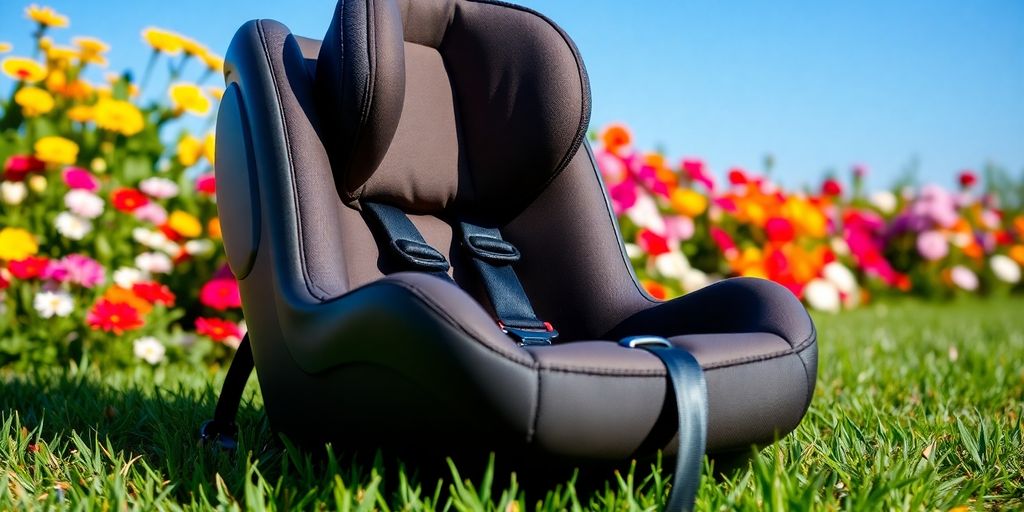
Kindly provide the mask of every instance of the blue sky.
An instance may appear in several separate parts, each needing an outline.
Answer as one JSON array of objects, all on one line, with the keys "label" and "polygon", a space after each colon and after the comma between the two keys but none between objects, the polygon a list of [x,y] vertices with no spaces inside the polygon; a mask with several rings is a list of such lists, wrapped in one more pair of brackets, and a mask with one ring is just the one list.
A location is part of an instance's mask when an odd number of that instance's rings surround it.
[{"label": "blue sky", "polygon": [[[624,121],[633,128],[638,146],[664,149],[672,159],[690,156],[703,157],[720,176],[732,165],[761,170],[763,157],[770,152],[776,160],[774,176],[791,185],[816,182],[828,168],[844,173],[855,162],[869,166],[872,186],[887,186],[915,160],[920,181],[951,184],[957,171],[995,162],[1018,174],[1024,170],[1024,2],[1009,0],[974,2],[935,1],[777,2],[522,0],[557,21],[576,40],[590,73],[594,102],[593,129],[611,121]],[[149,54],[138,38],[142,27],[154,25],[186,33],[223,53],[236,27],[248,19],[260,17],[280,20],[298,34],[319,37],[326,30],[334,1],[192,0],[123,2],[64,0],[47,3],[71,17],[72,27],[54,33],[58,43],[78,34],[99,36],[110,43],[114,70],[128,65],[140,72]],[[0,40],[14,42],[16,54],[27,50],[29,25],[15,2],[6,2],[0,20]]]}]

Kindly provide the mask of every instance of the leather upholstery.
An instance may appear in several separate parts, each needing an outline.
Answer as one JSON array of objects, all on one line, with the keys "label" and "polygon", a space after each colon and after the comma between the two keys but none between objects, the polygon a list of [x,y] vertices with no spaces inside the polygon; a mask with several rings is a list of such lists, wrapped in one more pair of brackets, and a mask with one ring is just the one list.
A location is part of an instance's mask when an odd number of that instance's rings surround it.
[{"label": "leather upholstery", "polygon": [[[589,86],[577,50],[560,28],[532,11],[502,3],[473,0],[348,0],[340,3],[323,42],[294,36],[280,23],[261,19],[244,24],[230,44],[225,67],[227,90],[220,117],[217,156],[218,199],[230,265],[238,278],[258,375],[272,428],[300,441],[338,441],[353,447],[404,446],[417,450],[496,449],[574,460],[621,460],[671,446],[675,431],[664,368],[655,355],[617,346],[618,338],[639,334],[661,335],[692,352],[706,371],[709,401],[708,452],[730,452],[769,442],[795,428],[813,395],[817,361],[815,328],[798,300],[782,286],[754,279],[730,279],[666,303],[645,294],[633,274],[589,147],[581,142],[589,117]],[[540,318],[553,322],[562,335],[554,346],[521,348],[498,329],[478,281],[451,232],[460,215],[497,228],[523,254],[515,268]],[[372,199],[404,208],[427,242],[449,258],[455,283],[429,275],[394,272],[358,208],[358,199]]]}]

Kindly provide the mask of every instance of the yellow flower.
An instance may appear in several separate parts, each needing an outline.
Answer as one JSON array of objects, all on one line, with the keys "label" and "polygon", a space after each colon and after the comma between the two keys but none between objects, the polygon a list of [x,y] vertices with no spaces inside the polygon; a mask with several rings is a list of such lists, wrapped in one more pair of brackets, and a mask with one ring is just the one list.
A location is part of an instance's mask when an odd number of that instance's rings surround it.
[{"label": "yellow flower", "polygon": [[822,238],[826,236],[828,225],[828,220],[819,208],[809,202],[808,199],[790,196],[782,206],[782,213],[784,217],[791,221],[796,228],[799,234],[805,234],[814,238]]},{"label": "yellow flower", "polygon": [[34,60],[20,57],[7,57],[1,64],[3,72],[15,80],[27,83],[36,83],[46,77],[46,68],[41,64]]},{"label": "yellow flower", "polygon": [[195,137],[190,134],[186,134],[179,142],[177,146],[177,156],[182,165],[186,167],[190,167],[196,163],[202,155],[203,149],[203,144],[201,140]]},{"label": "yellow flower", "polygon": [[142,37],[144,41],[152,47],[154,51],[166,54],[172,56],[180,54],[183,49],[183,41],[182,36],[172,32],[153,27],[148,27],[142,31]]},{"label": "yellow flower", "polygon": [[224,60],[223,58],[208,51],[200,55],[200,57],[210,70],[216,72],[221,73],[223,72]]},{"label": "yellow flower", "polygon": [[15,102],[21,107],[23,112],[26,117],[33,117],[50,112],[54,106],[54,99],[47,91],[33,86],[29,86],[20,89],[14,96]]},{"label": "yellow flower", "polygon": [[90,37],[77,37],[72,39],[73,44],[80,49],[80,58],[82,62],[94,63],[103,66],[107,66],[107,59],[102,55],[109,50],[109,46],[99,39]]},{"label": "yellow flower", "polygon": [[220,101],[225,91],[223,87],[209,86],[206,91],[217,100]]},{"label": "yellow flower", "polygon": [[32,234],[25,230],[20,228],[12,228],[8,227],[0,230],[0,259],[11,261],[22,260],[38,253],[38,244]]},{"label": "yellow flower", "polygon": [[53,8],[33,4],[25,9],[26,17],[40,24],[45,26],[61,28],[69,25],[68,18],[58,13]]},{"label": "yellow flower", "polygon": [[176,210],[169,215],[167,223],[171,229],[183,237],[188,238],[193,238],[202,234],[202,226],[197,218],[190,214],[180,210]]},{"label": "yellow flower", "polygon": [[215,161],[215,136],[214,132],[209,132],[206,136],[204,140],[203,149],[203,153],[207,160],[213,165]]},{"label": "yellow flower", "polygon": [[82,53],[88,53],[101,54],[106,53],[109,49],[109,45],[99,39],[91,37],[76,37],[72,39],[72,43],[80,49]]},{"label": "yellow flower", "polygon": [[181,38],[182,46],[186,54],[202,58],[206,54],[210,51],[204,46],[198,42],[190,38],[183,36],[178,36]]},{"label": "yellow flower", "polygon": [[169,90],[169,94],[172,100],[175,111],[179,112],[184,111],[201,116],[207,114],[211,107],[211,101],[205,96],[197,85],[190,83],[176,83],[171,86]]},{"label": "yellow flower", "polygon": [[132,136],[142,131],[145,125],[145,121],[139,109],[129,102],[105,98],[100,100],[93,108],[93,116],[97,126],[102,129],[120,133],[127,136]]},{"label": "yellow flower", "polygon": [[58,67],[66,67],[70,66],[72,60],[82,58],[81,53],[74,47],[58,45],[53,45],[46,49],[46,53],[47,59]]},{"label": "yellow flower", "polygon": [[11,51],[13,47],[10,43],[4,42],[0,42],[0,53],[7,53]]},{"label": "yellow flower", "polygon": [[34,144],[35,156],[39,159],[49,163],[70,165],[75,163],[79,149],[78,145],[73,141],[57,136],[48,136],[40,139]]},{"label": "yellow flower", "polygon": [[93,119],[93,108],[85,105],[77,105],[66,111],[66,116],[73,121],[81,123],[87,122]]},{"label": "yellow flower", "polygon": [[708,201],[704,195],[688,188],[678,188],[672,191],[670,198],[670,203],[673,209],[682,214],[691,217],[696,217],[706,210]]}]

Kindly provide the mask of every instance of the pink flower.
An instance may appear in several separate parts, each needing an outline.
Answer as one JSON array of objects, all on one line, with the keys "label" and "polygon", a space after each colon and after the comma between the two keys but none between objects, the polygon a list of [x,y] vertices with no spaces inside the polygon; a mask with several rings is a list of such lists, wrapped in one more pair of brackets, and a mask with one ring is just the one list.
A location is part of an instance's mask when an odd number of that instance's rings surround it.
[{"label": "pink flower", "polygon": [[693,219],[687,216],[673,215],[665,217],[666,233],[668,237],[673,244],[691,239],[695,233],[695,225]]},{"label": "pink flower", "polygon": [[94,219],[100,216],[104,210],[104,202],[102,198],[88,190],[84,189],[72,189],[65,194],[64,199],[65,206],[73,213],[81,218],[90,219]]},{"label": "pink flower", "polygon": [[62,175],[63,181],[69,188],[85,190],[91,192],[95,192],[99,187],[98,181],[85,169],[78,167],[68,167],[63,170]]},{"label": "pink flower", "polygon": [[628,170],[626,165],[621,158],[603,149],[598,149],[595,153],[595,159],[606,185],[609,187],[622,183],[628,176]]},{"label": "pink flower", "polygon": [[236,308],[241,306],[241,302],[239,288],[235,279],[231,278],[216,278],[207,282],[202,288],[200,292],[200,300],[202,304],[221,311],[231,308]]},{"label": "pink flower", "polygon": [[167,222],[168,214],[165,208],[156,203],[151,202],[135,209],[132,213],[138,220],[151,223],[158,226],[162,225]]},{"label": "pink flower", "polygon": [[919,233],[916,244],[919,254],[925,259],[929,261],[935,261],[943,258],[949,253],[948,243],[945,236],[941,232],[932,230]]},{"label": "pink flower", "polygon": [[979,285],[979,281],[977,275],[965,266],[961,265],[957,265],[950,270],[950,280],[958,287],[967,291],[975,291]]},{"label": "pink flower", "polygon": [[105,272],[103,267],[99,262],[81,254],[71,254],[59,260],[51,260],[43,272],[43,278],[61,282],[67,282],[80,285],[86,288],[92,288],[105,282]]},{"label": "pink flower", "polygon": [[178,185],[171,180],[161,177],[151,177],[143,180],[139,183],[139,189],[144,193],[152,197],[159,199],[165,199],[172,198],[178,195],[179,191]]}]

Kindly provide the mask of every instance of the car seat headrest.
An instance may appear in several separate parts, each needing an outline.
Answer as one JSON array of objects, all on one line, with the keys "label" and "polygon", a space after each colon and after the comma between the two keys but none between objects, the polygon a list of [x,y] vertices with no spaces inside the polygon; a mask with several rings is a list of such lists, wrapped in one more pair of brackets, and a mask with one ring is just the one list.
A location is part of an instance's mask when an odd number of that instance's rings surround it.
[{"label": "car seat headrest", "polygon": [[[485,218],[509,218],[531,202],[566,166],[581,145],[590,116],[590,86],[579,54],[571,40],[550,20],[530,10],[501,2],[476,0],[345,0],[340,1],[318,56],[316,79],[323,127],[339,193],[345,202],[372,199],[423,212],[435,212],[455,206],[461,210],[486,212]],[[451,134],[454,144],[435,144],[428,148],[416,137],[429,129],[409,130],[410,126],[431,126]],[[442,92],[452,103],[443,116],[437,105],[417,109],[425,88]],[[401,172],[392,169],[395,156],[390,154],[381,176],[374,176],[392,145],[401,146]],[[432,116],[428,123],[402,117]],[[436,73],[422,72],[433,65]]]},{"label": "car seat headrest", "polygon": [[402,113],[405,84],[405,71],[403,41],[400,13],[394,0],[343,0],[338,2],[334,15],[321,46],[316,66],[316,87],[322,112],[321,123],[324,138],[335,173],[336,186],[344,199],[354,199],[351,195],[373,173],[388,150]]}]

